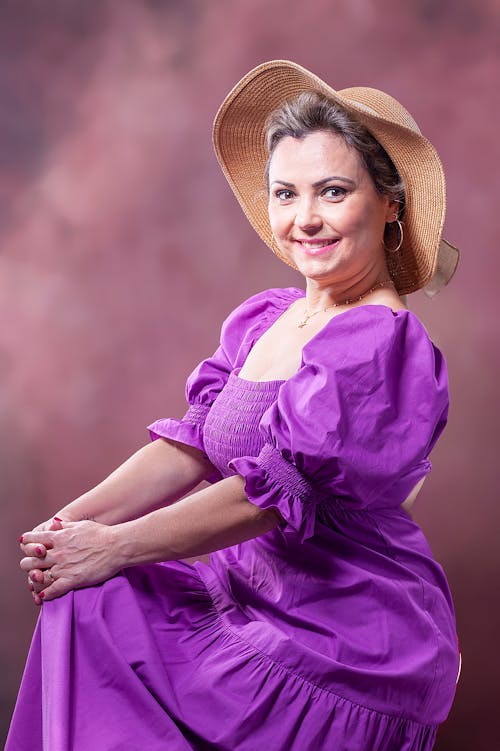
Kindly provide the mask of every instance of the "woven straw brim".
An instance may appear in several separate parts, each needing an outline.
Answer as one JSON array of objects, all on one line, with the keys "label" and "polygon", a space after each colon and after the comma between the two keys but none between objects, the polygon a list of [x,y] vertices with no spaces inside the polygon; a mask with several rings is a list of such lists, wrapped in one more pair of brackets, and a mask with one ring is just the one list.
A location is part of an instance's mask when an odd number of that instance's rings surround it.
[{"label": "woven straw brim", "polygon": [[[265,143],[264,123],[271,112],[288,100],[307,90],[319,92],[341,105],[360,121],[381,144],[394,162],[405,187],[404,242],[398,254],[386,254],[388,267],[400,296],[423,288],[436,274],[445,284],[454,272],[458,258],[456,250],[450,245],[441,253],[440,244],[446,209],[445,179],[440,159],[431,143],[422,135],[410,114],[392,97],[375,89],[359,87],[335,91],[312,73],[292,62],[276,60],[265,63],[250,71],[233,89],[224,100],[215,118],[213,130],[214,147],[220,165],[248,220],[266,244],[288,265],[298,268],[283,256],[274,241],[269,222],[267,189],[264,173],[268,156]],[[446,266],[438,267],[438,255]]]}]

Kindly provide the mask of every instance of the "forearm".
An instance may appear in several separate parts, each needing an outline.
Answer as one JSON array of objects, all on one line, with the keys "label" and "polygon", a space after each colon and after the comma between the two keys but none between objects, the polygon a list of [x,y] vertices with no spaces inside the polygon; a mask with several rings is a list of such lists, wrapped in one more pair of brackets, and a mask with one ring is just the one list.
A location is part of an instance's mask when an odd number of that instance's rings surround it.
[{"label": "forearm", "polygon": [[[262,510],[247,499],[244,490],[244,480],[237,474],[201,490],[171,506],[157,510],[137,519],[113,525],[100,524],[90,521],[59,523],[58,529],[27,532],[22,537],[22,544],[27,550],[20,566],[36,584],[35,599],[37,604],[60,596],[73,589],[96,584],[111,577],[121,569],[137,564],[181,559],[201,555],[260,536],[284,522],[277,508]],[[47,552],[41,560],[36,552],[37,546],[44,546]],[[46,574],[47,569],[53,574],[51,578]]]},{"label": "forearm", "polygon": [[278,511],[260,509],[247,500],[244,490],[244,480],[237,475],[225,479],[190,496],[169,507],[155,511],[139,519],[118,525],[113,528],[114,545],[123,567],[140,563],[174,560],[201,555],[257,537],[271,530],[284,521]]},{"label": "forearm", "polygon": [[58,511],[56,515],[64,520],[73,521],[84,519],[91,519],[104,524],[115,524],[135,518],[161,506],[172,503],[180,498],[209,476],[214,469],[200,451],[191,447],[161,439],[158,439],[140,449],[98,485]]}]

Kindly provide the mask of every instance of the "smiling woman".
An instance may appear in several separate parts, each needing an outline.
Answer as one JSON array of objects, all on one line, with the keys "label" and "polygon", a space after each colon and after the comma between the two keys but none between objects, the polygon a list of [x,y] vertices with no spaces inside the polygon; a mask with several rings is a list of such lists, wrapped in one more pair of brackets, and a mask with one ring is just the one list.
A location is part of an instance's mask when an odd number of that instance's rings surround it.
[{"label": "smiling woman", "polygon": [[[214,143],[220,164],[252,225],[278,257],[302,273],[306,288],[271,288],[245,299],[222,323],[219,348],[196,367],[186,382],[187,411],[182,419],[162,418],[148,427],[153,440],[101,483],[21,537],[22,561],[37,605],[43,602],[6,748],[61,751],[193,749],[305,751],[348,748],[357,751],[430,751],[453,702],[459,662],[453,602],[446,578],[422,532],[406,511],[431,469],[430,455],[446,425],[449,406],[447,363],[422,324],[400,299],[435,277],[449,281],[456,267],[457,253],[440,238],[444,217],[444,180],[439,159],[406,110],[388,95],[371,89],[334,90],[295,63],[274,60],[249,72],[223,102],[214,124]],[[211,551],[210,563],[182,559]],[[204,478],[210,485],[184,498]]]},{"label": "smiling woman", "polygon": [[[340,136],[322,129],[299,138],[285,136],[274,149],[269,167],[269,215],[271,228],[282,253],[307,277],[328,286],[324,299],[331,303],[355,296],[378,282],[393,285],[386,266],[384,248],[381,241],[386,226],[396,220],[398,215],[398,204],[387,196],[379,194],[357,151],[348,147]],[[311,263],[308,259],[319,259],[321,263]],[[319,295],[316,308],[323,303]]]}]

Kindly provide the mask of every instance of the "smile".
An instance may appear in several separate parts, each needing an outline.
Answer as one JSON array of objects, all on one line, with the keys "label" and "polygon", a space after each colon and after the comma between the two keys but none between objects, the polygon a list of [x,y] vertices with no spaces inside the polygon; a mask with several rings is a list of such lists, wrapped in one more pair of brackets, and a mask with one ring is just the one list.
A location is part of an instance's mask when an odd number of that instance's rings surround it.
[{"label": "smile", "polygon": [[315,256],[328,252],[336,248],[340,241],[340,238],[327,238],[329,239],[313,240],[298,240],[296,241],[300,246],[306,255]]}]

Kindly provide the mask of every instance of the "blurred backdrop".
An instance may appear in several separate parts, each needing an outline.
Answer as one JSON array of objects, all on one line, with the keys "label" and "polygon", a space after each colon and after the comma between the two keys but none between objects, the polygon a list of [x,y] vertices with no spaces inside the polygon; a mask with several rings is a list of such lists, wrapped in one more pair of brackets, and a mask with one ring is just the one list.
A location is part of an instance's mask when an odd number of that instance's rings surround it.
[{"label": "blurred backdrop", "polygon": [[0,657],[2,734],[6,731],[37,613],[18,567],[17,537],[93,484],[148,440],[145,426],[158,417],[183,415],[185,376],[217,347],[221,320],[245,297],[271,286],[303,286],[301,277],[271,254],[247,224],[218,167],[211,145],[211,121],[225,94],[248,69],[269,58],[289,58],[307,66],[337,88],[361,84],[382,88],[404,103],[441,154],[448,180],[448,211],[445,237],[462,248],[461,265],[450,285],[431,301],[420,291],[407,299],[447,358],[452,403],[447,429],[432,455],[433,467],[415,506],[415,515],[449,578],[455,600],[464,665],[454,707],[439,735],[437,751],[491,751],[500,747],[497,639],[500,605],[498,599],[498,385],[500,378],[498,283],[500,274],[497,201],[499,197],[498,95],[500,6],[496,0],[273,0],[50,0],[3,0],[0,4],[0,472],[2,515],[0,557],[3,585]]}]

